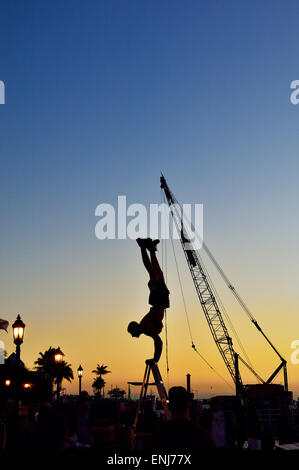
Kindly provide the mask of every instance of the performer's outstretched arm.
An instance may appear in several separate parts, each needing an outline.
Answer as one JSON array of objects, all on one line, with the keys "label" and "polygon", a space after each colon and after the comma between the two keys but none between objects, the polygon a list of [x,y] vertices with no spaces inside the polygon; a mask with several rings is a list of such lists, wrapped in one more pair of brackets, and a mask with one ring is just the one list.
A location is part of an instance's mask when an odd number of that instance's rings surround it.
[{"label": "performer's outstretched arm", "polygon": [[159,335],[154,335],[156,336],[152,336],[152,337],[154,341],[154,360],[157,364],[161,356],[163,343]]}]

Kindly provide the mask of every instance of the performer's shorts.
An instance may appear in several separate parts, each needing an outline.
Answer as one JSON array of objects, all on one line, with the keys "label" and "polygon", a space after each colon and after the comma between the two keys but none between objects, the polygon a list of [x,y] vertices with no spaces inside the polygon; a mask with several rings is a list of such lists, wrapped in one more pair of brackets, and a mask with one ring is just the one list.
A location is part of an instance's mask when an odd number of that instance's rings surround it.
[{"label": "performer's shorts", "polygon": [[148,286],[150,290],[149,300],[149,304],[153,306],[153,307],[164,308],[169,308],[170,305],[169,300],[169,293],[170,293],[163,279],[160,280],[155,282],[151,281],[149,281]]}]

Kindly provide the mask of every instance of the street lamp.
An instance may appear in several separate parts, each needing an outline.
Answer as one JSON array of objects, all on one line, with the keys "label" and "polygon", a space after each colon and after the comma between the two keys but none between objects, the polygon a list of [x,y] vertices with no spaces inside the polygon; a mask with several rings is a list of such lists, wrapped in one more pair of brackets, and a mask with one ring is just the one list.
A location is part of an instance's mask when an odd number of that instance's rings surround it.
[{"label": "street lamp", "polygon": [[[61,350],[59,346],[55,351],[54,354],[54,360],[57,365],[61,364],[63,360],[64,354]],[[57,383],[57,403],[59,402],[60,396],[61,383],[61,379],[59,376],[59,370],[58,368]]]},{"label": "street lamp", "polygon": [[79,397],[81,394],[81,386],[82,382],[83,370],[82,366],[80,365],[77,370],[79,381]]},{"label": "street lamp", "polygon": [[59,346],[55,351],[54,356],[55,363],[58,364],[62,362],[63,360],[64,354],[61,350]]},{"label": "street lamp", "polygon": [[13,336],[14,342],[16,346],[16,355],[18,363],[19,366],[20,362],[20,348],[23,341],[25,325],[21,319],[20,315],[18,315],[16,320],[13,324],[12,326],[13,330]]}]

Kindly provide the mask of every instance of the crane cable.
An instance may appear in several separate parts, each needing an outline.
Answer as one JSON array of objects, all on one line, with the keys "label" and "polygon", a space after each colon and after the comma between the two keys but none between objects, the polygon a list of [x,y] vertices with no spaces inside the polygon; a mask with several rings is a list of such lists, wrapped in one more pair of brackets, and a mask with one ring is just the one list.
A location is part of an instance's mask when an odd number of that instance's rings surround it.
[{"label": "crane cable", "polygon": [[[197,250],[196,251],[197,255],[203,268],[217,300],[229,325],[244,356],[251,367],[254,368],[251,361],[236,330],[230,317],[221,299],[205,265],[202,259]],[[241,304],[240,299],[242,298],[238,294],[234,289],[227,277],[201,238],[196,231],[196,234],[207,254],[221,275],[221,277],[225,280],[226,284],[231,286],[231,289],[234,295]],[[195,234],[195,229],[192,223],[185,214],[184,218]],[[243,301],[242,307],[246,312],[250,312]],[[184,213],[181,206],[176,199],[175,203],[180,207],[181,213]],[[190,238],[187,230],[187,237]],[[166,196],[164,194],[164,200],[166,200]],[[186,227],[184,227],[184,231],[186,232]],[[255,318],[250,314],[252,318]]]},{"label": "crane cable", "polygon": [[[166,361],[166,370],[167,376],[168,390],[169,388],[169,370],[170,372],[169,365],[169,357],[168,342],[168,338],[167,317],[167,311],[168,310],[164,309],[165,327],[165,341],[166,345],[165,349]],[[166,240],[162,238],[162,270],[165,275],[166,286],[167,284],[167,279],[168,275],[167,266],[167,249]],[[161,206],[162,204],[162,189],[161,191]]]},{"label": "crane cable", "polygon": [[207,270],[203,261],[199,254],[197,252],[197,256],[199,257],[201,263],[204,268],[209,282],[215,294],[217,301],[220,306],[223,313],[237,342],[239,346],[242,351],[244,356],[251,367],[253,368],[253,366],[249,357],[240,338],[228,313],[222,301],[212,280]]},{"label": "crane cable", "polygon": [[[182,299],[185,313],[189,332],[191,343],[192,348],[205,363],[214,373],[226,383],[229,387],[233,389],[233,386],[214,368],[197,349],[194,343],[193,338],[187,307],[180,274],[176,255],[174,245],[173,239],[171,233],[170,237],[176,268],[179,282]],[[165,239],[165,243],[166,245],[166,241]],[[165,194],[164,197],[165,199]]]},{"label": "crane cable", "polygon": [[[203,250],[204,250],[209,258],[216,268],[223,280],[234,296],[248,317],[253,324],[257,323],[256,319],[244,301],[231,282],[218,262],[206,244],[201,238],[197,232],[197,236],[202,245]],[[190,220],[185,216],[184,216],[192,230],[195,232],[194,226]],[[182,211],[181,206],[175,198],[174,198],[176,205],[177,203]]]},{"label": "crane cable", "polygon": [[255,318],[241,297],[234,287],[225,273],[207,246],[203,241],[202,245],[205,251],[212,262],[215,266],[224,281],[235,297],[241,306],[248,317],[252,322],[256,322]]},{"label": "crane cable", "polygon": [[185,297],[184,294],[180,275],[176,256],[174,248],[174,244],[171,236],[172,247],[177,271],[180,287],[185,312],[190,336],[192,349],[195,351],[211,370],[217,375],[231,388],[233,388],[231,384],[212,366],[197,349],[194,343],[191,329],[189,317],[186,305]]}]

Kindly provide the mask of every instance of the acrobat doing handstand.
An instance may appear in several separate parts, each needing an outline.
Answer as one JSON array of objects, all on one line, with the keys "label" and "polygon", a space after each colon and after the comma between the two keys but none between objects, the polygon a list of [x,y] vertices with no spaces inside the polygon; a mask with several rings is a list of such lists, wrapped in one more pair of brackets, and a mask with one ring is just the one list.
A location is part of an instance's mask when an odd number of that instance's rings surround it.
[{"label": "acrobat doing handstand", "polygon": [[135,321],[130,322],[128,326],[128,332],[134,337],[138,337],[142,334],[149,336],[154,340],[154,359],[147,360],[157,362],[159,361],[162,351],[162,341],[159,335],[164,327],[162,322],[164,315],[165,308],[169,308],[169,291],[165,283],[164,277],[157,258],[156,255],[156,251],[159,240],[152,240],[151,238],[143,239],[138,238],[136,241],[141,249],[141,254],[144,265],[149,274],[150,278],[148,285],[150,292],[149,298],[150,310],[142,319],[139,324]]}]

